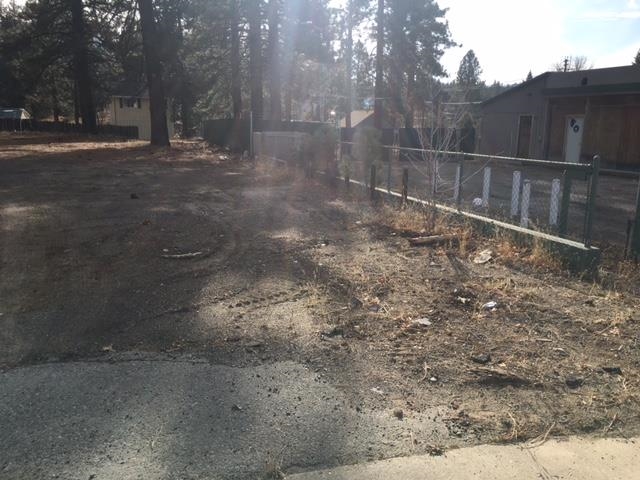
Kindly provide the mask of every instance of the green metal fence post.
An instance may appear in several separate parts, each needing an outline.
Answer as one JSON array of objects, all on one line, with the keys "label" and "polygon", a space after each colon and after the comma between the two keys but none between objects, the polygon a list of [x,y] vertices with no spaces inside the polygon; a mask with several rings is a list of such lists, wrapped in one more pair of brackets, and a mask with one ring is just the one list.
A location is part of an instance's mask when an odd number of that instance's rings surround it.
[{"label": "green metal fence post", "polygon": [[558,226],[558,233],[560,237],[565,237],[568,229],[568,219],[571,196],[572,184],[572,176],[570,170],[566,170],[563,172],[562,185],[563,183],[562,196],[560,210],[560,216]]},{"label": "green metal fence post", "polygon": [[599,177],[600,163],[600,155],[595,155],[592,162],[592,168],[589,187],[589,194],[587,201],[585,217],[584,240],[585,247],[589,248],[591,246],[593,225],[597,195],[597,190]]},{"label": "green metal fence post", "polygon": [[376,176],[376,166],[375,164],[371,164],[370,177],[370,196],[372,200],[375,199],[376,193],[376,187],[377,183]]}]

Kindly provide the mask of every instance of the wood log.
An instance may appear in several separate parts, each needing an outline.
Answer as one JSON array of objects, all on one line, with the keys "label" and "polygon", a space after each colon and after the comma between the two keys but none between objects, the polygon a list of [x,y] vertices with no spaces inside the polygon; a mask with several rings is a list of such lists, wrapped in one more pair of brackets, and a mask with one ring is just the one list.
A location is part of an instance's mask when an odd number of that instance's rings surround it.
[{"label": "wood log", "polygon": [[411,246],[427,246],[440,244],[450,242],[455,242],[459,241],[458,235],[454,234],[446,234],[444,235],[437,235],[422,237],[410,238],[408,240]]}]

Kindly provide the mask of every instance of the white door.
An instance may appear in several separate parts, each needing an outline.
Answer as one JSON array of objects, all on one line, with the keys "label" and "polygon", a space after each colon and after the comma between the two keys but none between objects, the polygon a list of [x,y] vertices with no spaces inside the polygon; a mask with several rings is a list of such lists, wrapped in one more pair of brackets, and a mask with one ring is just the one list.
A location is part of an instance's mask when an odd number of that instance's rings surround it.
[{"label": "white door", "polygon": [[567,116],[565,139],[565,161],[571,163],[579,163],[580,159],[584,126],[584,116]]}]

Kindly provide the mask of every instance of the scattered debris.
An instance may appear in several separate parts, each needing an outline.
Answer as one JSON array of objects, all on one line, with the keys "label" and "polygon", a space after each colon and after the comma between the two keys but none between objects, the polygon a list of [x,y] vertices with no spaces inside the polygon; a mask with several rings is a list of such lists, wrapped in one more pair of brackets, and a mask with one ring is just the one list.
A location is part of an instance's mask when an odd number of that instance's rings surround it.
[{"label": "scattered debris", "polygon": [[503,385],[526,386],[531,384],[530,380],[519,375],[502,368],[478,367],[469,372],[479,377],[479,382],[486,385],[505,386]]},{"label": "scattered debris", "polygon": [[484,365],[490,362],[492,357],[488,354],[478,354],[480,355],[475,355],[471,357],[472,361],[476,363]]},{"label": "scattered debris", "polygon": [[494,301],[491,301],[486,303],[481,307],[485,310],[496,310],[498,306],[498,303]]},{"label": "scattered debris", "polygon": [[472,200],[472,205],[473,209],[477,211],[481,210],[483,206],[483,202],[482,198],[477,197]]},{"label": "scattered debris", "polygon": [[485,264],[493,260],[493,252],[494,251],[486,249],[488,250],[484,250],[476,255],[473,261],[476,264]]},{"label": "scattered debris", "polygon": [[341,326],[338,326],[334,327],[328,331],[321,334],[324,337],[328,337],[330,338],[340,336],[340,337],[344,337],[344,330]]},{"label": "scattered debris", "polygon": [[242,411],[242,407],[238,406],[240,405],[234,404],[233,404],[231,408],[234,411]]},{"label": "scattered debris", "polygon": [[432,322],[426,318],[419,318],[421,319],[414,320],[412,323],[412,325],[417,326],[422,326],[424,327],[433,325],[432,324]]},{"label": "scattered debris", "polygon": [[182,254],[164,254],[160,257],[167,259],[191,259],[203,255],[203,252],[199,251],[198,252],[194,252]]},{"label": "scattered debris", "polygon": [[102,352],[113,352],[115,351],[113,346],[114,345],[110,344],[103,347],[101,348]]},{"label": "scattered debris", "polygon": [[351,297],[349,306],[351,310],[359,309],[362,308],[363,304],[363,302],[356,297],[354,296],[352,297]]},{"label": "scattered debris", "polygon": [[427,445],[427,449],[426,450],[429,455],[434,456],[440,456],[444,455],[445,451],[443,447],[435,445]]},{"label": "scattered debris", "polygon": [[458,235],[454,234],[447,234],[443,235],[436,235],[424,237],[420,237],[410,238],[408,240],[411,246],[425,246],[436,245],[449,242],[455,242],[459,241]]},{"label": "scattered debris", "polygon": [[374,387],[370,389],[372,392],[377,394],[380,395],[385,395],[384,391],[376,387]]},{"label": "scattered debris", "polygon": [[622,371],[621,368],[616,366],[617,367],[605,366],[607,367],[602,367],[602,370],[607,373],[614,375],[622,375]]},{"label": "scattered debris", "polygon": [[436,383],[438,380],[438,378],[434,376],[435,377],[432,377],[428,380],[432,383]]},{"label": "scattered debris", "polygon": [[565,382],[568,388],[574,389],[578,388],[582,386],[584,382],[583,378],[572,376],[570,376],[566,378]]},{"label": "scattered debris", "polygon": [[402,409],[398,408],[395,408],[393,412],[394,418],[395,416],[398,420],[402,420],[404,416],[404,413]]}]

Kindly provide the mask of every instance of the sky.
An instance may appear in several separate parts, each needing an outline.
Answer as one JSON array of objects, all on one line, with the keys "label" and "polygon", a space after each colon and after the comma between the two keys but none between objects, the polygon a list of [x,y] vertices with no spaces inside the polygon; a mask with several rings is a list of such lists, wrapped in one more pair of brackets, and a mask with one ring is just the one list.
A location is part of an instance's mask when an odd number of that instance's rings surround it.
[{"label": "sky", "polygon": [[446,16],[454,40],[463,46],[450,49],[441,60],[450,75],[455,75],[462,57],[471,48],[476,53],[483,71],[482,79],[489,83],[497,80],[506,84],[523,81],[530,69],[534,76],[549,70],[566,56],[585,56],[595,68],[629,65],[640,47],[640,0],[439,0],[438,5],[449,10]]}]

